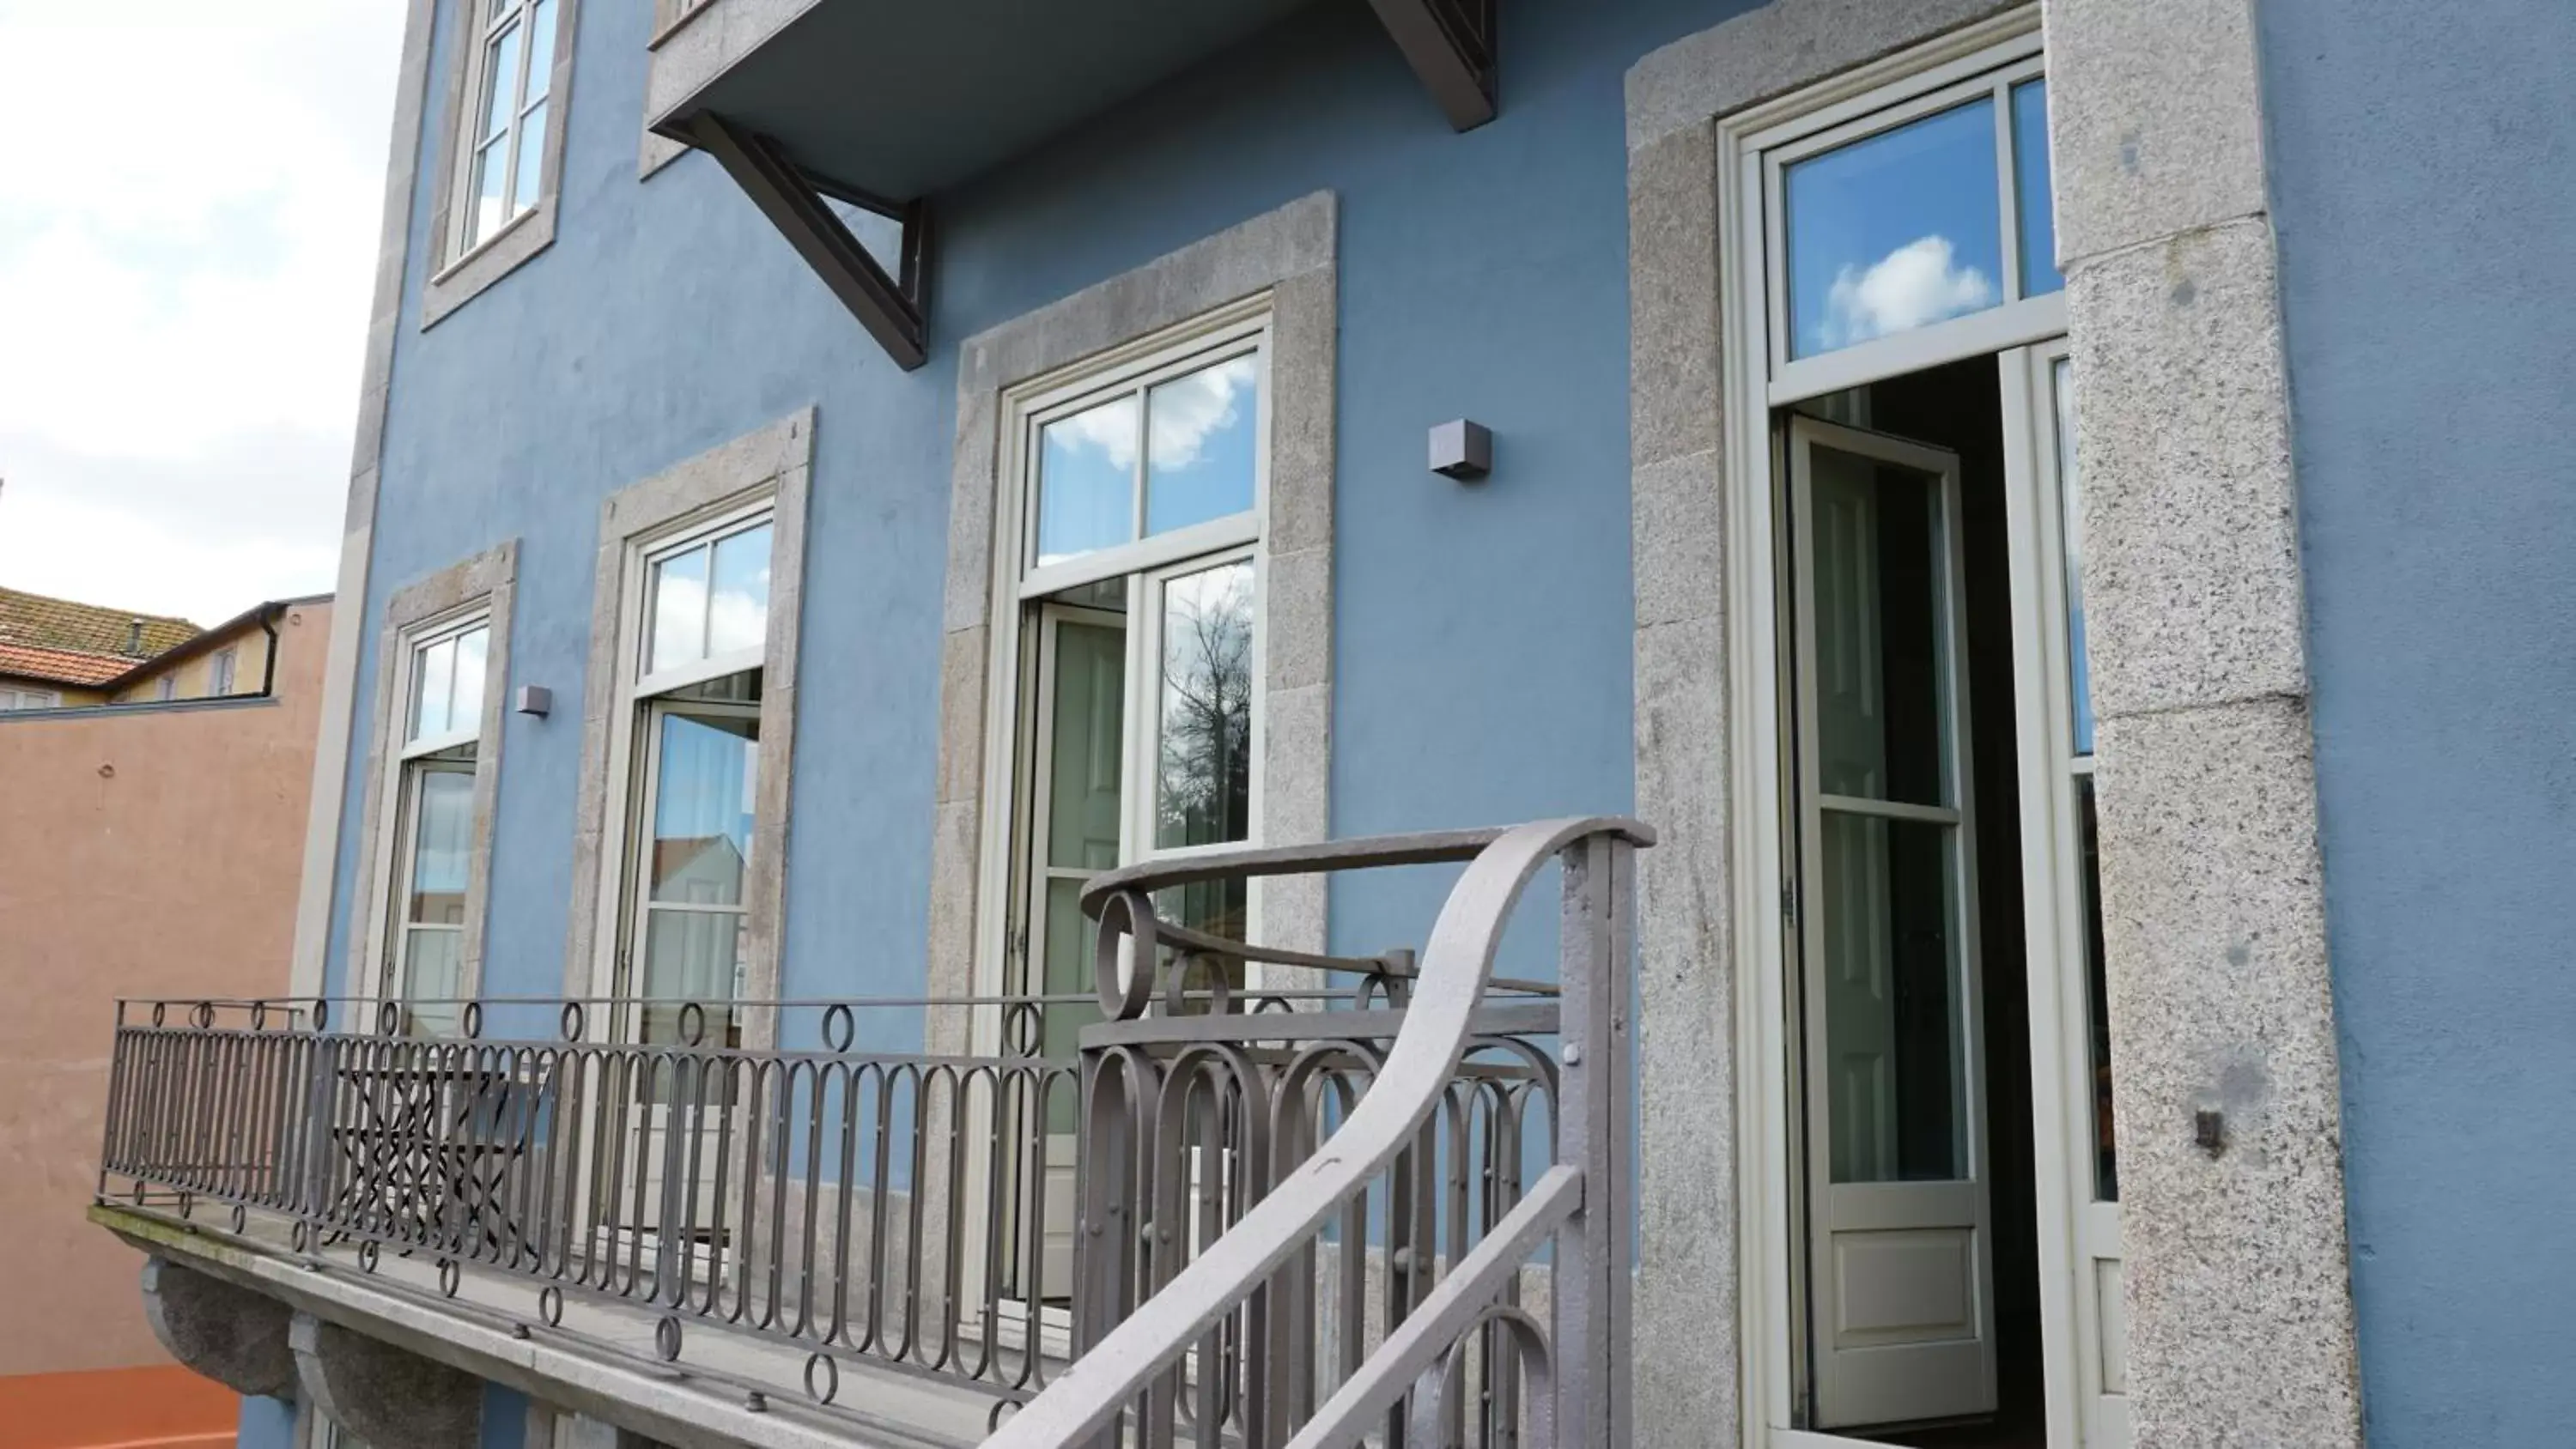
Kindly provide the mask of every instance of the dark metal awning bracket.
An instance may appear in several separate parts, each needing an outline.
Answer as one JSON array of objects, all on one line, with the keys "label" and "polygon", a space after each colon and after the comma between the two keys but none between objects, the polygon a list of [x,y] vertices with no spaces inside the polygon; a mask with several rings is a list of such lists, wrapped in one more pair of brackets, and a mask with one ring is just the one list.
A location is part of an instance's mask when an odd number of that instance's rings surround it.
[{"label": "dark metal awning bracket", "polygon": [[[687,124],[690,139],[714,158],[902,369],[915,370],[926,362],[930,216],[926,201],[895,202],[830,181],[800,167],[774,142],[712,112],[698,112]],[[826,203],[832,200],[885,216],[902,224],[898,273],[891,276]]]},{"label": "dark metal awning bracket", "polygon": [[1409,63],[1457,131],[1470,130],[1493,119],[1497,108],[1497,70],[1496,16],[1499,0],[1371,0],[1371,5]]}]

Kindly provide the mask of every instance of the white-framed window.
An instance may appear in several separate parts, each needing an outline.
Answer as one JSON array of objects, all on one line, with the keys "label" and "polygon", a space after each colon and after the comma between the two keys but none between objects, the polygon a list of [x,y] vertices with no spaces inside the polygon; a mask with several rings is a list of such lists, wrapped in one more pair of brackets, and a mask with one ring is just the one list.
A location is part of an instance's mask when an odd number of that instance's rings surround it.
[{"label": "white-framed window", "polygon": [[[1092,991],[1090,935],[1077,907],[1081,883],[1104,868],[1258,842],[1261,828],[1264,536],[1268,483],[1270,316],[1267,295],[1254,297],[1005,391],[996,494],[979,899],[976,978],[984,991],[1076,997]],[[1155,902],[1163,920],[1226,939],[1256,939],[1260,894],[1237,881],[1174,889]],[[1059,1231],[1034,1247],[1010,1233],[995,1267],[1008,1300],[1056,1299],[1069,1282],[1071,1239]],[[994,1184],[1026,1205],[1066,1200],[1074,1157],[1069,1139],[1050,1155],[1049,1181]],[[1049,1055],[1067,1054],[1096,1008],[1060,1003],[1045,1009],[1040,1036]],[[1070,1100],[1050,1105],[1050,1131],[1072,1133]]]},{"label": "white-framed window", "polygon": [[534,208],[542,195],[555,49],[560,29],[560,0],[467,0],[472,8],[466,41],[474,47],[460,118],[451,255],[461,257],[485,243]]},{"label": "white-framed window", "polygon": [[176,699],[178,681],[175,673],[161,675],[155,682],[155,700],[162,702],[168,702]]},{"label": "white-framed window", "polygon": [[[639,1007],[620,1028],[642,1041],[677,1041],[685,1004],[739,1002],[747,993],[750,896],[760,764],[760,716],[775,534],[772,501],[765,496],[653,537],[633,550],[635,595],[628,613],[626,708],[632,734],[623,742],[630,806],[619,888],[619,938],[613,995],[636,998]],[[707,1022],[738,1042],[742,1012],[708,1010]]]},{"label": "white-framed window", "polygon": [[[1015,682],[1000,724],[1012,736],[995,757],[1014,763],[1016,816],[1010,868],[1022,918],[1009,937],[1019,956],[1064,940],[1065,873],[1246,843],[1257,839],[1261,543],[1266,485],[1268,318],[1257,302],[1129,347],[1012,396],[1002,608],[1009,636],[997,656],[1020,661],[1023,676],[1073,628],[1076,652],[1116,651],[1114,698],[1103,678],[1080,682],[1063,670]],[[1171,903],[1174,921],[1242,940],[1251,908],[1240,883]],[[1062,810],[1041,810],[1038,793],[1064,795],[1063,779],[1078,771],[1095,792],[1116,786],[1117,806],[1106,816],[1093,801],[1082,841],[1039,839],[1033,822],[1048,819],[1047,835],[1064,836]],[[1058,961],[1022,960],[1030,987],[1086,989],[1087,960]],[[1061,691],[1079,688],[1095,699],[1099,728],[1070,744]],[[1093,762],[1116,760],[1114,782]]]},{"label": "white-framed window", "polygon": [[0,711],[31,710],[56,708],[60,706],[60,694],[54,691],[24,687],[14,688],[0,687]]},{"label": "white-framed window", "polygon": [[211,656],[208,667],[208,685],[206,693],[209,697],[223,697],[233,693],[236,682],[238,655],[237,648],[225,648]]},{"label": "white-framed window", "polygon": [[477,755],[483,724],[491,625],[488,612],[478,611],[429,624],[406,635],[393,787],[393,846],[380,998],[401,1003],[402,1028],[411,1035],[453,1035],[461,1023],[461,1001],[467,994],[465,951]]},{"label": "white-framed window", "polygon": [[1867,381],[2064,332],[2063,281],[2055,266],[2047,139],[2045,66],[2036,32],[1835,100],[1744,138],[1741,207],[1749,254],[1765,257],[1757,315],[1768,320],[1763,349],[1775,407]]}]

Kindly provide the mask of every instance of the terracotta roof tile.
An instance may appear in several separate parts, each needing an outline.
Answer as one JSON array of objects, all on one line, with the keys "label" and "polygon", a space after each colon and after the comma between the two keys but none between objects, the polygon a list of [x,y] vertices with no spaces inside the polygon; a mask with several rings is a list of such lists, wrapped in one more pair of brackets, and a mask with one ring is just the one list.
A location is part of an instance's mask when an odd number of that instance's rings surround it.
[{"label": "terracotta roof tile", "polygon": [[127,672],[135,662],[130,657],[27,646],[0,641],[0,675],[85,686],[102,684]]},{"label": "terracotta roof tile", "polygon": [[0,644],[45,650],[123,657],[126,665],[172,648],[200,633],[198,626],[184,619],[80,603],[0,587]]}]

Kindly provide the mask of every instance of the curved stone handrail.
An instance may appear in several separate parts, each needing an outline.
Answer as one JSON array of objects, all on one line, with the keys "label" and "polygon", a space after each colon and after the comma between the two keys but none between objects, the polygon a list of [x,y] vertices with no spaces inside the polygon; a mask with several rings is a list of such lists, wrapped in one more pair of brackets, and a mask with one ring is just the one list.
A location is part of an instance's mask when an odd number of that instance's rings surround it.
[{"label": "curved stone handrail", "polygon": [[1220,877],[1293,874],[1472,859],[1445,903],[1427,945],[1407,1014],[1381,1074],[1342,1126],[1320,1149],[1151,1297],[1059,1374],[1052,1385],[986,1441],[986,1449],[1056,1449],[1087,1441],[1270,1277],[1353,1194],[1409,1144],[1435,1107],[1462,1059],[1504,929],[1528,881],[1575,842],[1600,835],[1651,846],[1654,832],[1639,822],[1619,817],[1583,817],[1483,830],[1211,853],[1178,863],[1129,867],[1094,879],[1082,893],[1083,908],[1096,917],[1112,898]]}]

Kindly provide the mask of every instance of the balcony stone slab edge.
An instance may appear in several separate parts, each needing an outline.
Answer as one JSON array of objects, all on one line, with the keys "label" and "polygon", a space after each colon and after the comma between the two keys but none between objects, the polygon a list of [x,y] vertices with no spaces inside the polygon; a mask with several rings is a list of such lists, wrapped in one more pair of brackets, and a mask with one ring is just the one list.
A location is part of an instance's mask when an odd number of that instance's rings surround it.
[{"label": "balcony stone slab edge", "polygon": [[509,1320],[478,1307],[444,1303],[380,1286],[345,1267],[328,1262],[316,1267],[146,1212],[103,1203],[89,1208],[88,1219],[145,1253],[211,1279],[276,1300],[290,1311],[481,1379],[504,1385],[560,1410],[582,1413],[678,1449],[957,1449],[958,1445],[838,1413],[827,1415],[803,1409],[780,1385],[765,1411],[748,1409],[738,1384],[693,1375],[683,1366],[662,1369],[574,1343],[554,1341],[542,1327],[518,1338]]}]

